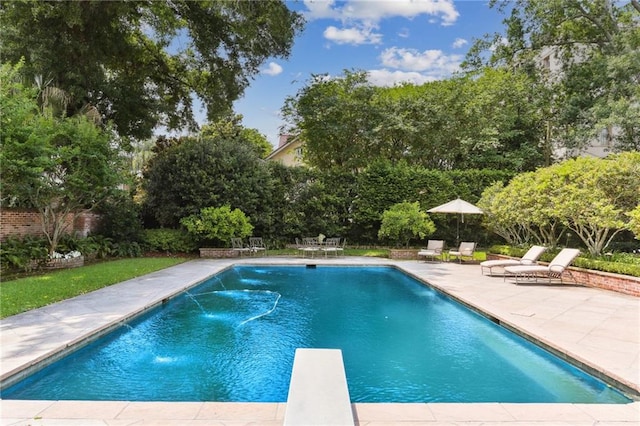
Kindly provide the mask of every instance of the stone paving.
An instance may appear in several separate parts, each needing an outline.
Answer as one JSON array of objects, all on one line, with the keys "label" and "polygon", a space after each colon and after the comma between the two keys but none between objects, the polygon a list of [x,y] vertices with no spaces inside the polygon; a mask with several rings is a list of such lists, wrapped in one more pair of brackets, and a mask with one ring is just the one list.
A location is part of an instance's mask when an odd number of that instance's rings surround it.
[{"label": "stone paving", "polygon": [[[379,265],[393,265],[429,283],[469,306],[486,313],[507,327],[526,334],[557,352],[581,363],[596,374],[605,374],[631,392],[640,393],[640,299],[608,291],[570,285],[516,285],[502,278],[481,276],[479,265],[442,262],[394,261],[386,259],[353,257],[307,259],[276,257],[237,259],[195,260],[39,309],[0,320],[0,376],[3,381],[65,348],[153,306],[210,276],[236,263]],[[185,425],[282,425],[287,403],[232,403],[198,402],[181,403],[110,401],[31,401],[1,400],[0,405],[0,425]],[[414,404],[352,404],[355,420],[360,425],[530,425],[640,425],[640,401],[627,404],[520,404],[492,403],[470,404],[436,403]]]}]

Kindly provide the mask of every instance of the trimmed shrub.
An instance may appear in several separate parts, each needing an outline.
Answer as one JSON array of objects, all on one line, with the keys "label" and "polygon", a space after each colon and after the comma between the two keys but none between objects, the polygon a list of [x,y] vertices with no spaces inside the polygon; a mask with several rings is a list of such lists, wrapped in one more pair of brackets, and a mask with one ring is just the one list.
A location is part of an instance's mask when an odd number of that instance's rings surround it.
[{"label": "trimmed shrub", "polygon": [[181,223],[196,240],[200,242],[211,243],[215,246],[229,246],[233,237],[243,238],[251,235],[253,228],[249,220],[241,210],[237,209],[231,210],[230,206],[226,205],[221,207],[208,207],[201,209],[199,214],[189,216],[181,219]]},{"label": "trimmed shrub", "polygon": [[181,230],[164,228],[157,229],[148,229],[144,231],[143,242],[143,248],[148,251],[178,253],[189,253],[193,252],[199,248],[197,244],[189,234]]}]

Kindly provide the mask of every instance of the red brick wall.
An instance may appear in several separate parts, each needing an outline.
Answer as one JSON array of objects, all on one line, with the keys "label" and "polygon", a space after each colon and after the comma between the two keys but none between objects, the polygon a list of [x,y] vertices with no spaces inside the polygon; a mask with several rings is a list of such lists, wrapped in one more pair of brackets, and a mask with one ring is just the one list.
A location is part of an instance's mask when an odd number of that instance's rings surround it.
[{"label": "red brick wall", "polygon": [[[44,236],[38,212],[32,210],[20,209],[0,209],[0,241],[4,241],[11,237],[38,236]],[[71,233],[80,236],[85,237],[96,230],[99,224],[99,215],[92,213],[82,213],[76,220],[72,227],[68,228]]]},{"label": "red brick wall", "polygon": [[572,274],[578,283],[582,284],[589,287],[594,287],[609,290],[640,297],[640,277],[634,277],[626,275],[622,275],[596,271],[592,271],[579,268],[570,268]]}]

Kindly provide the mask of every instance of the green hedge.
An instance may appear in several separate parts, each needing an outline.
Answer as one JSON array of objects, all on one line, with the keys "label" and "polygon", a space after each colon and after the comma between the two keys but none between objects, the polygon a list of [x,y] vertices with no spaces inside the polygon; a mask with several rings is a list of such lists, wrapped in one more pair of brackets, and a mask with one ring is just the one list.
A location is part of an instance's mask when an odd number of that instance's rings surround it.
[{"label": "green hedge", "polygon": [[195,251],[199,248],[197,242],[185,231],[177,229],[160,228],[158,229],[148,229],[144,231],[143,244],[146,250],[154,252],[185,253],[190,253]]}]

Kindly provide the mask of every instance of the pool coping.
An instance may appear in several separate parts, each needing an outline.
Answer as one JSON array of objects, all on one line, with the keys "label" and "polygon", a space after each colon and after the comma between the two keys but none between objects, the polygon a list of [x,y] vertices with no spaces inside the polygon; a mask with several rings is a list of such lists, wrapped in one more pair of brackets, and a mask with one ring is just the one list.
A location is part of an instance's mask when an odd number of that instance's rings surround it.
[{"label": "pool coping", "polygon": [[[639,299],[602,290],[563,286],[515,286],[499,278],[483,277],[477,265],[351,257],[334,259],[268,258],[254,258],[215,260],[195,260],[85,295],[0,321],[0,336],[2,340],[0,371],[3,380],[18,370],[32,366],[55,351],[68,348],[98,330],[104,331],[200,282],[207,277],[237,264],[320,264],[357,266],[372,265],[394,266],[429,284],[450,296],[524,332],[590,366],[595,365],[609,375],[638,390],[638,339]],[[640,401],[627,404],[515,404],[493,403],[471,404],[434,403],[418,404],[351,404],[358,424],[384,422],[410,424],[448,422],[472,422],[487,421],[501,423],[521,421],[550,422],[591,422],[595,421],[622,422],[640,420]],[[20,401],[4,400],[0,402],[2,423],[13,420],[46,419],[120,420],[135,417],[149,424],[210,420],[282,424],[286,404],[196,403],[148,403],[119,401],[91,402],[92,409],[82,409],[87,402],[61,401]],[[594,354],[593,337],[585,349],[572,339],[573,330],[563,335],[561,328],[549,332],[530,318],[535,317],[531,307],[504,304],[511,297],[514,304],[520,303],[528,297],[538,304],[556,296],[569,300],[572,290],[584,305],[599,298],[624,304],[625,321],[636,321],[635,333],[626,327],[618,332],[630,341],[620,341],[626,352],[609,366],[599,362]],[[621,360],[628,368],[616,372],[615,364]],[[459,279],[475,281],[472,285],[460,283]],[[636,345],[635,352],[628,353],[628,345]],[[587,309],[605,309],[592,303]],[[606,351],[612,342],[601,343]],[[494,298],[486,297],[493,291],[497,292]],[[567,345],[558,344],[565,338]],[[556,323],[567,321],[566,316]],[[601,340],[608,336],[596,335]]]}]

